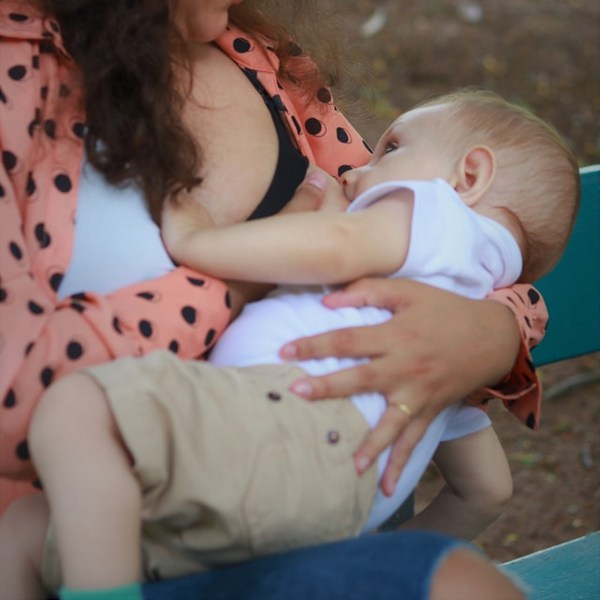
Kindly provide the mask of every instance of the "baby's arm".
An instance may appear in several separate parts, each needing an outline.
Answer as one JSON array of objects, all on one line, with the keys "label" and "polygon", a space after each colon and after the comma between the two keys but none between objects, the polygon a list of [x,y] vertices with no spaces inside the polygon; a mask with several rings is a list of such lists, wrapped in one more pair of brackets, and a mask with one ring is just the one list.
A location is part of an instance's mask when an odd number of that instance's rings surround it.
[{"label": "baby's arm", "polygon": [[[408,246],[413,194],[408,190],[399,190],[368,209],[350,213],[322,210],[318,212],[299,212],[225,226],[216,226],[201,209],[194,209],[195,216],[188,218],[182,209],[171,209],[163,224],[163,234],[168,251],[175,260],[207,274],[222,278],[273,283],[341,283],[366,275],[386,275],[398,269],[404,261]],[[329,185],[327,195],[341,193]]]},{"label": "baby's arm", "polygon": [[507,459],[496,433],[491,426],[477,432],[455,440],[441,443],[433,459],[446,481],[446,485],[428,506],[402,527],[413,529],[430,529],[466,539],[473,539],[497,518],[511,497],[513,489],[511,474]]}]

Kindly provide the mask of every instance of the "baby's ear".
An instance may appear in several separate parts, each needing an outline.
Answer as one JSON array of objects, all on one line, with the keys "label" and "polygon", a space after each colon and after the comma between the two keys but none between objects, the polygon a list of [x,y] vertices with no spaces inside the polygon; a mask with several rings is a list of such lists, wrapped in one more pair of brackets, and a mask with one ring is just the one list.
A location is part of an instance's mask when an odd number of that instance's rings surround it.
[{"label": "baby's ear", "polygon": [[455,175],[451,182],[454,188],[458,193],[466,204],[472,207],[483,197],[489,188],[494,178],[496,171],[496,162],[494,154],[491,149],[486,146],[475,146],[465,153],[457,165]]}]

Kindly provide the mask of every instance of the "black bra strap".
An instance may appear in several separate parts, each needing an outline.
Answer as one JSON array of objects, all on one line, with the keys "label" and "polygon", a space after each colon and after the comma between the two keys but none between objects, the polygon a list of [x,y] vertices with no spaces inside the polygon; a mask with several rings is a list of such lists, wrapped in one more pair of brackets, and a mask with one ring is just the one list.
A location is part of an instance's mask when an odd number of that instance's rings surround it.
[{"label": "black bra strap", "polygon": [[[289,202],[298,186],[304,179],[308,166],[308,159],[300,153],[293,144],[287,129],[275,103],[258,80],[255,72],[249,69],[242,70],[263,98],[271,114],[277,133],[279,148],[277,164],[272,181],[263,199],[250,216],[249,220],[273,215],[277,213]],[[285,111],[283,105],[280,110]]]}]

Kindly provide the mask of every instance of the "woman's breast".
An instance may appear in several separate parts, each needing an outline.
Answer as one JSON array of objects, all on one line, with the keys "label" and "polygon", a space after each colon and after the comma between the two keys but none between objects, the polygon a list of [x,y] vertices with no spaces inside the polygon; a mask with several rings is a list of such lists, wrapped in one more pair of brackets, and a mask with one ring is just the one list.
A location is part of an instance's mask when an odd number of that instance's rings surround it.
[{"label": "woman's breast", "polygon": [[[218,51],[211,59],[216,65],[203,66],[197,65],[194,74],[197,86],[184,108],[184,122],[198,141],[201,151],[202,168],[200,174],[203,183],[193,191],[194,197],[208,209],[218,225],[246,220],[265,195],[270,185],[275,172],[279,150],[278,138],[271,115],[263,99],[237,65]],[[206,77],[210,77],[210,93],[201,85],[207,81]]]}]

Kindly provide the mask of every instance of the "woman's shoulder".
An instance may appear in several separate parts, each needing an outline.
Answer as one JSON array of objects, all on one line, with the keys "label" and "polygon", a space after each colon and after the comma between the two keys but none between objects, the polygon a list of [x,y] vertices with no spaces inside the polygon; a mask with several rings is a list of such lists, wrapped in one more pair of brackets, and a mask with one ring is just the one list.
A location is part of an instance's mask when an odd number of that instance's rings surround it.
[{"label": "woman's shoulder", "polygon": [[28,2],[14,0],[5,0],[0,3],[0,36],[5,38],[35,40],[44,38],[44,18],[40,11],[38,10]]},{"label": "woman's shoulder", "polygon": [[[31,3],[23,0],[0,0],[0,91],[3,111],[0,116],[8,131],[13,133],[19,128],[19,119],[27,119],[28,139],[32,139],[32,130],[41,123],[40,118],[42,114],[53,123],[45,127],[50,138],[55,137],[56,129],[53,119],[58,118],[59,113],[74,122],[81,120],[79,108],[80,92],[72,85],[77,68],[64,47],[59,25],[56,20],[44,14]],[[31,116],[35,112],[35,119],[31,122]]]},{"label": "woman's shoulder", "polygon": [[238,64],[243,68],[247,68],[257,71],[277,72],[279,65],[279,60],[273,47],[270,41],[263,37],[258,35],[254,35],[242,29],[230,22],[225,31],[216,41],[217,46]]},{"label": "woman's shoulder", "polygon": [[216,42],[219,48],[243,69],[252,73],[271,97],[302,154],[335,177],[339,177],[348,169],[362,165],[369,161],[370,151],[359,134],[335,104],[332,92],[326,85],[320,88],[310,97],[303,88],[279,76],[279,59],[275,48],[268,39],[261,36],[254,36],[231,23],[226,31]]},{"label": "woman's shoulder", "polygon": [[29,2],[20,0],[1,0],[0,5],[0,41],[13,43],[22,40],[29,44],[37,42],[40,46],[40,52],[43,46],[47,49],[51,48],[67,56],[64,48],[59,26],[56,20],[45,15]]}]

